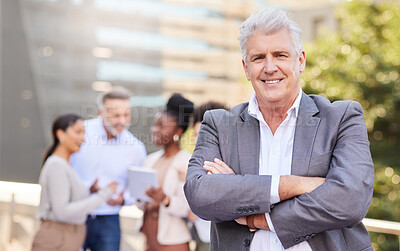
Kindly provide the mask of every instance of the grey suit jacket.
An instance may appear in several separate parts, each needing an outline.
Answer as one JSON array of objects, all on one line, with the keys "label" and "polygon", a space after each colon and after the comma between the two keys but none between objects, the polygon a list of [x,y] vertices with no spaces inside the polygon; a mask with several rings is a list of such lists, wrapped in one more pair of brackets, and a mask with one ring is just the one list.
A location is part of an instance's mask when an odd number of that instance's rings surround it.
[{"label": "grey suit jacket", "polygon": [[[249,232],[248,227],[237,224],[234,219],[249,215],[269,212],[277,234],[284,247],[288,248],[303,241],[307,240],[313,250],[347,250],[351,251],[364,250],[372,250],[369,235],[361,221],[368,210],[373,190],[374,172],[362,110],[359,103],[352,101],[338,101],[332,103],[323,97],[314,95],[307,96],[303,93],[300,104],[295,133],[291,171],[293,175],[326,177],[325,183],[313,191],[273,205],[270,204],[271,175],[258,175],[259,169],[260,138],[258,121],[248,114],[248,103],[240,104],[229,111],[221,110],[214,110],[206,113],[200,130],[197,145],[190,161],[184,189],[186,197],[193,212],[204,219],[212,221],[211,234],[211,250],[249,250],[254,233]],[[237,175],[208,175],[202,167],[205,160],[212,161],[215,157],[219,158],[232,168]]]}]

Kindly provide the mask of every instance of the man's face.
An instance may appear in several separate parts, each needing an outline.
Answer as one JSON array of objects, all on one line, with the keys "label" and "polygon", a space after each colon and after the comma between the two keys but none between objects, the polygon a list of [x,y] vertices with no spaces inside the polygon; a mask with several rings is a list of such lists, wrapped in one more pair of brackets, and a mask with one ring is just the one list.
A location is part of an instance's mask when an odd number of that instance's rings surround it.
[{"label": "man's face", "polygon": [[131,109],[130,105],[129,100],[121,99],[106,99],[103,109],[100,109],[99,113],[103,119],[104,125],[109,133],[113,136],[119,135],[130,125],[131,117]]},{"label": "man's face", "polygon": [[243,61],[243,65],[247,79],[251,82],[257,98],[259,105],[272,104],[281,106],[285,106],[289,103],[293,102],[297,96],[300,86],[300,75],[305,67],[305,55],[304,51],[299,54],[296,51],[289,33],[286,29],[268,35],[264,35],[260,33],[256,33],[249,37],[247,41],[247,53],[246,62]]}]

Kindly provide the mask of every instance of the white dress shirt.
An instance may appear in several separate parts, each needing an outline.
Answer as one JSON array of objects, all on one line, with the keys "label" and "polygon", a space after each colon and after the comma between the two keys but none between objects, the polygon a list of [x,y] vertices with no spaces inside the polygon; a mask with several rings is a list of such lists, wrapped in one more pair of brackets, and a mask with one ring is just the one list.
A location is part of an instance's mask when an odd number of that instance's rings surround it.
[{"label": "white dress shirt", "polygon": [[[261,114],[255,93],[252,96],[249,102],[248,113],[259,121],[260,129],[260,145],[259,168],[259,175],[272,175],[271,188],[271,205],[280,202],[278,191],[279,185],[279,177],[282,175],[291,175],[291,167],[293,147],[294,137],[299,106],[302,93],[300,88],[299,94],[291,107],[287,112],[287,116],[277,129],[273,135],[268,125]],[[265,216],[271,231],[265,230],[258,230],[255,234],[250,247],[250,251],[278,251],[285,250],[276,233],[271,220],[269,213],[266,213]],[[305,241],[286,250],[292,250],[311,251],[309,244]]]},{"label": "white dress shirt", "polygon": [[[98,118],[84,121],[85,129],[85,142],[81,147],[80,151],[72,155],[70,159],[71,164],[74,168],[87,187],[90,187],[97,178],[100,187],[106,186],[111,182],[115,181],[119,184],[116,195],[123,189],[127,189],[128,168],[131,166],[142,166],[146,157],[145,145],[127,130],[123,130],[122,134],[108,141],[106,132],[103,125],[101,117]],[[111,206],[105,203],[89,213],[93,215],[114,215],[119,213],[121,206]],[[126,190],[124,196],[126,204],[131,204],[134,202]]]}]

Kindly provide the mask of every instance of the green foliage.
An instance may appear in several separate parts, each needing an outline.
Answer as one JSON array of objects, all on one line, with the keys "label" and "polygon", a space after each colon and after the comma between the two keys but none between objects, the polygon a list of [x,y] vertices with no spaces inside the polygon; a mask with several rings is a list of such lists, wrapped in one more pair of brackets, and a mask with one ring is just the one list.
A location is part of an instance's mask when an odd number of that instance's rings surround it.
[{"label": "green foliage", "polygon": [[[365,119],[371,142],[371,150],[375,165],[375,178],[374,195],[367,217],[400,222],[400,160],[399,156],[400,148],[400,117],[397,113],[400,107],[400,7],[399,3],[382,2],[375,4],[370,1],[353,1],[348,2],[337,10],[337,17],[339,21],[339,27],[338,32],[322,31],[318,39],[305,46],[307,61],[306,71],[302,75],[302,84],[304,92],[318,94],[326,97],[331,100],[350,99],[360,102],[363,107]],[[393,235],[387,235],[376,233],[370,233],[373,244],[375,250],[399,250],[398,238]]]},{"label": "green foliage", "polygon": [[365,116],[367,127],[376,139],[386,138],[393,142],[400,139],[400,117],[396,113],[400,107],[400,34],[398,30],[400,26],[400,6],[395,4],[385,4],[375,5],[367,1],[351,1],[337,11],[339,22],[339,32],[335,33],[323,31],[319,39],[306,46],[307,58],[307,69],[302,75],[304,90],[308,93],[316,93],[327,97],[331,100],[346,99],[351,99],[359,101],[365,110]]},{"label": "green foliage", "polygon": [[187,131],[183,134],[181,138],[180,145],[182,149],[186,150],[191,153],[194,151],[195,144],[194,139],[194,131],[193,127],[188,127]]},{"label": "green foliage", "polygon": [[[400,144],[389,144],[384,140],[380,141],[372,141],[371,147],[371,151],[374,157],[375,169],[375,175],[374,194],[367,217],[371,218],[388,220],[393,221],[400,221],[400,173],[398,153],[400,148]],[[399,246],[398,238],[393,235],[388,235],[377,233],[370,233],[371,239],[374,245],[374,250],[399,250],[398,244]]]}]

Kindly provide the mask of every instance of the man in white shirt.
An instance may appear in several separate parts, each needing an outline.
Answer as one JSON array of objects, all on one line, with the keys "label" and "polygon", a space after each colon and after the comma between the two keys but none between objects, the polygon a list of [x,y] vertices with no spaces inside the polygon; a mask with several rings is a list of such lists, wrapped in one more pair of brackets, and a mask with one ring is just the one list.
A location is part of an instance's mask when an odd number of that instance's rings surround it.
[{"label": "man in white shirt", "polygon": [[185,187],[185,194],[193,212],[202,218],[213,221],[211,229],[211,250],[248,250],[252,251],[303,250],[372,250],[368,233],[361,222],[368,209],[372,194],[374,179],[373,165],[361,106],[355,101],[331,102],[323,97],[303,94],[299,78],[305,67],[305,53],[302,48],[301,31],[297,24],[288,18],[283,10],[266,9],[250,16],[242,25],[239,31],[239,41],[241,48],[244,71],[255,92],[248,103],[240,104],[229,111],[219,110],[207,112],[200,130],[195,150],[189,164]]},{"label": "man in white shirt", "polygon": [[127,129],[130,124],[131,118],[130,93],[127,89],[120,87],[116,87],[110,91],[100,95],[98,101],[100,117],[85,121],[85,142],[81,147],[80,151],[71,156],[70,161],[72,165],[80,177],[91,190],[93,193],[111,181],[117,181],[119,185],[117,193],[105,204],[99,207],[90,213],[87,220],[87,237],[84,245],[84,249],[89,248],[93,251],[118,251],[120,246],[120,240],[121,236],[119,218],[119,212],[123,204],[132,204],[133,202],[129,194],[125,189],[127,187],[128,169],[129,166],[142,166],[146,156],[145,145],[134,136]]}]

